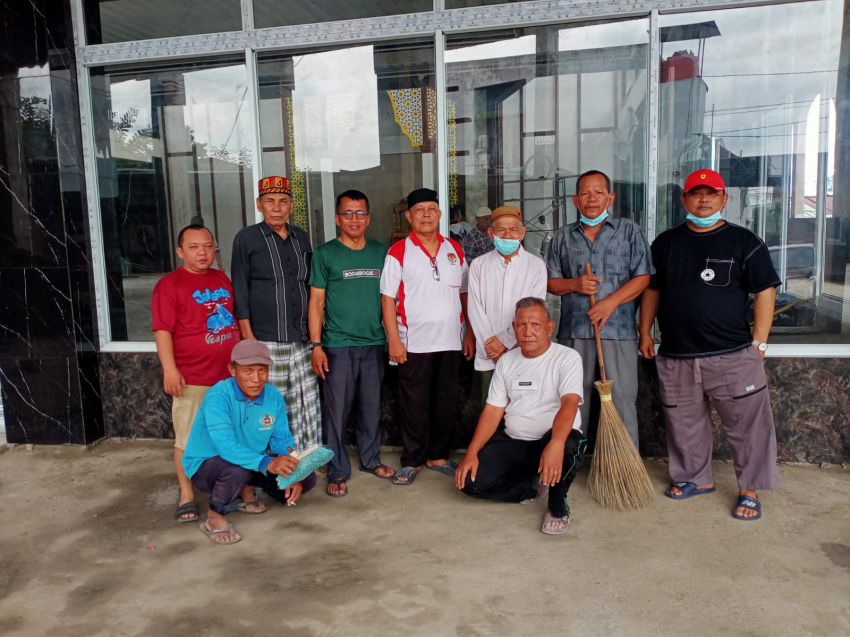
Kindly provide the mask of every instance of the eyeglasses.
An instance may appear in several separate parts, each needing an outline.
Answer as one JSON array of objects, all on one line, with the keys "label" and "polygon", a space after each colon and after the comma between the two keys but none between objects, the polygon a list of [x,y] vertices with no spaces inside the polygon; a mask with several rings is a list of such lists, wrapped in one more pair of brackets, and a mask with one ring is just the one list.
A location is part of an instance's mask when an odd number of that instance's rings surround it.
[{"label": "eyeglasses", "polygon": [[435,281],[440,281],[440,273],[437,264],[436,258],[434,256],[430,259],[433,271],[432,272],[432,276]]},{"label": "eyeglasses", "polygon": [[369,211],[341,211],[336,214],[346,220],[350,220],[354,218],[361,220],[365,219],[370,215]]}]

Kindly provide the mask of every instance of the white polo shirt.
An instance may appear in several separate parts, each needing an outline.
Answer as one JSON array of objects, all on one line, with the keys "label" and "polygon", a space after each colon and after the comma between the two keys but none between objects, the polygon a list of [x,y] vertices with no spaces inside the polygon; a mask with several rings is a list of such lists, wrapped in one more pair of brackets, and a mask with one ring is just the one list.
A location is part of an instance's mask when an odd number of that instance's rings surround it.
[{"label": "white polo shirt", "polygon": [[[432,259],[415,234],[411,233],[408,237],[393,244],[387,254],[381,277],[380,293],[396,300],[397,320],[400,337],[409,352],[422,353],[462,349],[463,314],[459,295],[467,290],[468,267],[460,244],[452,239],[437,235],[440,243],[436,256]],[[440,274],[438,281],[434,269]]]},{"label": "white polo shirt", "polygon": [[[580,355],[574,350],[553,342],[541,356],[526,359],[519,348],[507,352],[498,360],[486,402],[497,407],[505,408],[505,422],[507,435],[516,440],[538,440],[552,429],[554,418],[561,405],[561,397],[571,393],[580,396],[579,405],[583,404],[583,369]],[[581,429],[580,409],[577,410],[572,429]]]}]

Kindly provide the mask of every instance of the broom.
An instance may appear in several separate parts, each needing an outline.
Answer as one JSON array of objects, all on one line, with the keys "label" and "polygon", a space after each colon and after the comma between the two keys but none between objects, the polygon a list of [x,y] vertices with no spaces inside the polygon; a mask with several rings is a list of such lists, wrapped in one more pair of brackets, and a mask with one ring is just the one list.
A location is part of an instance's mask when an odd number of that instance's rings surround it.
[{"label": "broom", "polygon": [[[588,490],[603,508],[619,510],[643,509],[655,500],[655,494],[644,464],[613,402],[612,395],[613,382],[606,378],[601,338],[599,328],[594,325],[596,348],[601,380],[593,382],[600,396],[600,413],[594,454],[588,477]],[[591,308],[596,302],[595,295],[590,295]],[[586,274],[592,274],[589,262],[586,266]]]}]

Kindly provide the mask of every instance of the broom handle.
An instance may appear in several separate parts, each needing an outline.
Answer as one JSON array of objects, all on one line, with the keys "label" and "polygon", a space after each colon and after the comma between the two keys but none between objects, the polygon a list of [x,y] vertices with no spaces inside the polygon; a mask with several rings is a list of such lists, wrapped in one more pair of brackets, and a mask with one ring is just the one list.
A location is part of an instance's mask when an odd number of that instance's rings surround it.
[{"label": "broom handle", "polygon": [[[597,359],[600,370],[600,377],[602,382],[606,382],[607,380],[605,369],[601,338],[598,326],[594,325],[593,327],[597,354]],[[587,275],[592,275],[590,262],[586,263],[585,271]],[[590,304],[592,308],[596,303],[595,293],[590,296]]]}]

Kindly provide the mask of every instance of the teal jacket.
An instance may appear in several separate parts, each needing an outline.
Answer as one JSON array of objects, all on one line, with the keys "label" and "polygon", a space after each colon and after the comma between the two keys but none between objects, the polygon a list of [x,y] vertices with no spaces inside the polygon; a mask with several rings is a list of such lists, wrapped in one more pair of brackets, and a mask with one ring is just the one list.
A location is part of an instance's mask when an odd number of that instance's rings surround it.
[{"label": "teal jacket", "polygon": [[186,475],[191,478],[205,460],[218,456],[229,462],[248,469],[265,473],[271,458],[278,455],[286,455],[295,445],[289,427],[283,398],[274,386],[266,384],[261,394],[255,400],[249,400],[239,388],[235,378],[230,377],[213,385],[203,399],[191,430],[182,461]]}]

